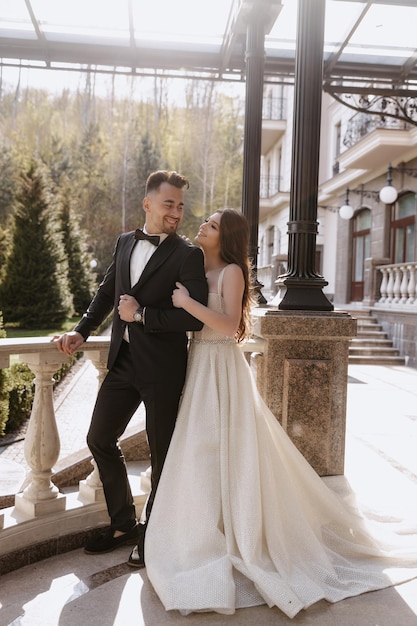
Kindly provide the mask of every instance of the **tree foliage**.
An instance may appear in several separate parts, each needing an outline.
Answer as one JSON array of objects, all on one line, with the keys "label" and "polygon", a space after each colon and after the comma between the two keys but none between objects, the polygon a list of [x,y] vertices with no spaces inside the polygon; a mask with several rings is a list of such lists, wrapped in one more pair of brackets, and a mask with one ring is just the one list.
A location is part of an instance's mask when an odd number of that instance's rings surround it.
[{"label": "tree foliage", "polygon": [[59,216],[59,230],[62,236],[62,241],[68,265],[68,279],[71,295],[72,293],[74,310],[76,314],[82,315],[90,303],[96,287],[94,276],[92,272],[92,264],[93,260],[87,249],[83,234],[80,230],[77,217],[73,208],[71,191],[67,186],[61,193]]},{"label": "tree foliage", "polygon": [[16,197],[16,210],[14,216],[14,229],[10,255],[8,256],[0,293],[5,323],[17,323],[24,328],[45,328],[61,324],[72,312],[72,300],[67,280],[67,266],[60,236],[56,228],[48,198],[47,188],[42,175],[36,165],[32,163],[27,172],[21,173],[20,188]]},{"label": "tree foliage", "polygon": [[[4,434],[8,417],[9,401],[9,373],[8,369],[0,369],[0,437]],[[0,310],[0,339],[6,337],[6,333],[3,326],[3,316]]]},{"label": "tree foliage", "polygon": [[[214,82],[193,80],[184,83],[185,102],[180,105],[170,98],[173,79],[155,78],[150,92],[148,83],[142,86],[141,77],[132,77],[129,84],[130,96],[120,95],[116,78],[108,96],[96,96],[94,75],[84,75],[76,93],[66,89],[55,95],[39,89],[3,86],[0,98],[0,133],[3,149],[0,159],[0,226],[10,239],[14,236],[9,221],[16,211],[16,174],[26,170],[33,159],[43,163],[52,197],[48,202],[56,218],[63,195],[70,204],[68,222],[74,222],[74,238],[80,236],[80,251],[87,250],[97,263],[97,279],[101,278],[111,260],[115,241],[120,232],[134,229],[144,223],[142,204],[145,180],[150,172],[156,169],[175,169],[190,178],[190,189],[186,195],[186,209],[180,232],[193,239],[201,221],[221,206],[239,207],[241,203],[242,163],[241,138],[242,134],[243,104],[239,97],[227,97]],[[0,240],[0,262],[3,248]]]}]

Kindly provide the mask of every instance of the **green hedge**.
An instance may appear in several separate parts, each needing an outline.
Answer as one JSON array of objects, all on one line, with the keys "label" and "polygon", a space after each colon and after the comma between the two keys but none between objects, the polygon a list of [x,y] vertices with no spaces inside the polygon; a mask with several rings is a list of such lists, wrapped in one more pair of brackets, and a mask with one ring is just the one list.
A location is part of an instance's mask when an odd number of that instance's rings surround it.
[{"label": "green hedge", "polygon": [[[0,371],[0,435],[9,434],[18,430],[30,416],[32,407],[35,389],[34,381],[34,374],[26,364],[22,363],[14,363],[11,367]],[[62,365],[58,371],[54,374],[55,386],[59,381],[63,379],[75,361],[83,353],[78,353],[72,357],[71,361]]]},{"label": "green hedge", "polygon": [[9,378],[9,371],[5,369],[0,369],[0,437],[5,433],[9,412],[9,391],[10,387]]},{"label": "green hedge", "polygon": [[34,394],[34,382],[33,384],[34,375],[26,364],[22,363],[14,363],[9,369],[9,383],[8,406],[8,414],[7,421],[5,425],[5,432],[8,433],[18,430],[23,423],[30,417]]}]

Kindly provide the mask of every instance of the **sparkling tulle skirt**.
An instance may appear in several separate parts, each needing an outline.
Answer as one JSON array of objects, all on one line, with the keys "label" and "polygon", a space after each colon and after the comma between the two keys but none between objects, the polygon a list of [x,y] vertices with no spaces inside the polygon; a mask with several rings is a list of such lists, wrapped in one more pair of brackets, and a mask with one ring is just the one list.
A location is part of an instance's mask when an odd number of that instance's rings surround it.
[{"label": "sparkling tulle skirt", "polygon": [[176,427],[156,496],[146,535],[145,556],[148,576],[166,609],[177,609],[186,614],[193,611],[214,611],[229,614],[240,608],[262,604],[277,605],[289,618],[321,599],[334,602],[372,590],[380,589],[417,576],[417,528],[410,534],[401,534],[393,524],[369,521],[328,488],[295,447],[259,395],[248,365],[239,347],[229,340],[213,336],[203,331],[191,345],[187,378]]}]

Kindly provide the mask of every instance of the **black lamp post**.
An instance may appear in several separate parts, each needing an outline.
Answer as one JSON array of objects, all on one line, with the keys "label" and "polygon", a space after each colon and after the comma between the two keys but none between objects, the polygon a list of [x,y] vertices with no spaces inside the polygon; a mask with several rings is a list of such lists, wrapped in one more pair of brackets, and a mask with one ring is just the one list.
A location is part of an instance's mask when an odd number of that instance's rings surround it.
[{"label": "black lamp post", "polygon": [[[250,244],[249,255],[253,264],[255,278],[257,268],[259,213],[260,179],[260,172],[264,75],[265,52],[264,48],[266,32],[270,29],[282,7],[279,0],[244,0],[239,7],[246,25],[246,46],[245,63],[246,85],[243,166],[242,211],[248,220],[250,231]],[[258,289],[258,304],[267,303],[259,289],[263,286],[256,280],[256,285]]]},{"label": "black lamp post", "polygon": [[328,284],[315,270],[315,255],[316,249],[318,180],[323,67],[325,0],[299,0],[298,5],[293,130],[292,167],[290,198],[290,213],[288,225],[289,246],[288,253],[288,272],[278,277],[277,284],[283,297],[278,305],[278,309],[289,310],[332,311],[334,307],[322,292],[322,288]]}]

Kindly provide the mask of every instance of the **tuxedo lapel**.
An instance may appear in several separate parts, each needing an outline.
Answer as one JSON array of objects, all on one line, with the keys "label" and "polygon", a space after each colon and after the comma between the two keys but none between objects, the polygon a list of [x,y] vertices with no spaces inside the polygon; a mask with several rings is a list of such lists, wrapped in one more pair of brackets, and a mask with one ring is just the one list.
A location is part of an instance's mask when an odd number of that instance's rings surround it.
[{"label": "tuxedo lapel", "polygon": [[130,262],[133,249],[136,243],[137,243],[133,233],[132,236],[129,240],[123,252],[126,258],[122,264],[122,293],[128,293],[130,290]]},{"label": "tuxedo lapel", "polygon": [[173,235],[168,237],[159,245],[157,249],[152,255],[145,267],[137,283],[131,288],[135,290],[140,288],[144,283],[148,281],[159,267],[164,264],[170,255],[174,252],[177,247],[177,236]]}]

